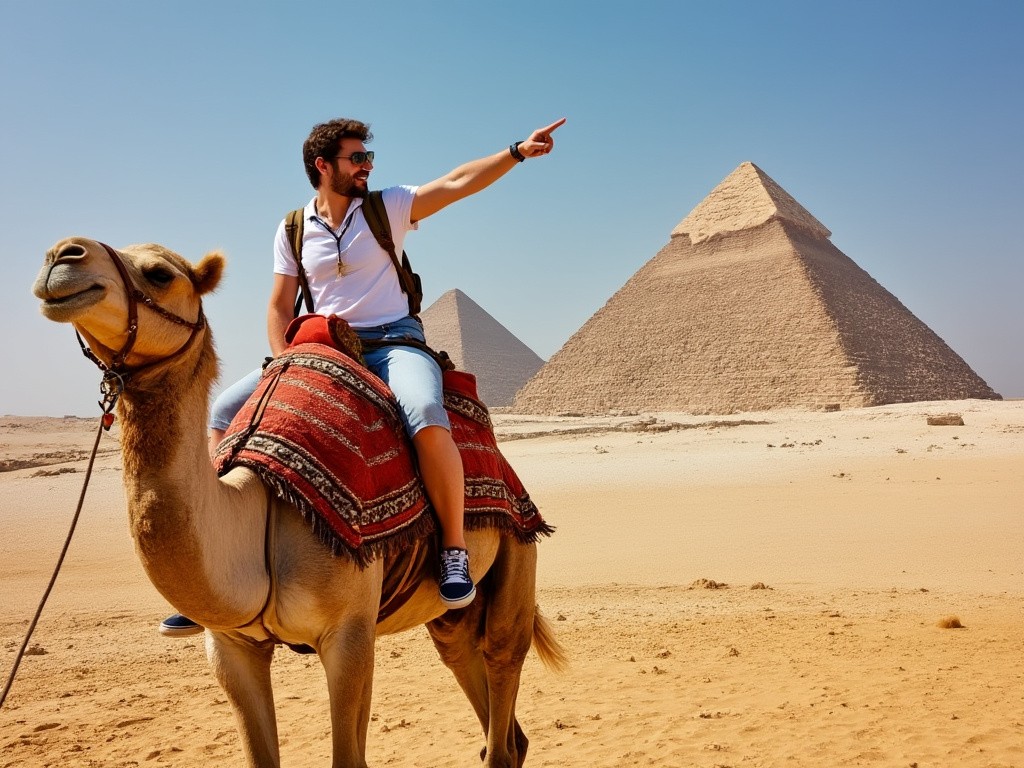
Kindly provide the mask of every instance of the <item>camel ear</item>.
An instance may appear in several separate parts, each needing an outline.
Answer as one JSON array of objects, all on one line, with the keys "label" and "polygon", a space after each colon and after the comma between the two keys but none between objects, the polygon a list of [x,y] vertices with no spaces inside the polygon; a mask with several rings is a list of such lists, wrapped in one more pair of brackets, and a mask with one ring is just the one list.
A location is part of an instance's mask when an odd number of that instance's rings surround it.
[{"label": "camel ear", "polygon": [[199,295],[204,295],[214,290],[219,283],[222,276],[225,264],[224,256],[219,251],[214,251],[205,255],[194,268],[193,282]]}]

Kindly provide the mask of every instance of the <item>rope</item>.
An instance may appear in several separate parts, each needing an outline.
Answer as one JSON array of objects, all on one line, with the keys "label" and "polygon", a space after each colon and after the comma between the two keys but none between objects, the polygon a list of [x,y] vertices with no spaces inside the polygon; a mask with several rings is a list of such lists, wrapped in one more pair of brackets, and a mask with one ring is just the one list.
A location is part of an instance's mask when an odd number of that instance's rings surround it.
[{"label": "rope", "polygon": [[12,686],[16,674],[47,600],[53,588],[72,539],[83,506],[85,495],[90,479],[102,432],[109,428],[112,414],[106,409],[101,419],[87,469],[77,507],[65,542],[48,585],[28,629],[23,643],[16,656],[6,684],[0,697],[0,709],[2,707]]}]

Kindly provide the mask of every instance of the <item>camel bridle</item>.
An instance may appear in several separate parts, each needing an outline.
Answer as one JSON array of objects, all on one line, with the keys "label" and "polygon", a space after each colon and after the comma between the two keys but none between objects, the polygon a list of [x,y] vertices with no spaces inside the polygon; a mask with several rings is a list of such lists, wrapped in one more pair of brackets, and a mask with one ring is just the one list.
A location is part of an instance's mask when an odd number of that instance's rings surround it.
[{"label": "camel bridle", "polygon": [[[135,285],[120,255],[116,250],[104,243],[100,243],[107,253],[119,273],[124,286],[128,304],[127,337],[123,346],[114,355],[109,364],[105,363],[90,349],[76,329],[75,333],[84,355],[100,368],[104,374],[101,388],[104,398],[100,405],[109,413],[128,380],[139,372],[175,359],[186,352],[206,325],[205,316],[200,302],[198,317],[194,322],[185,319],[162,307]],[[138,307],[140,303],[167,320],[190,330],[190,335],[183,345],[169,355],[137,366],[128,366],[126,360],[135,345],[138,329]]]}]

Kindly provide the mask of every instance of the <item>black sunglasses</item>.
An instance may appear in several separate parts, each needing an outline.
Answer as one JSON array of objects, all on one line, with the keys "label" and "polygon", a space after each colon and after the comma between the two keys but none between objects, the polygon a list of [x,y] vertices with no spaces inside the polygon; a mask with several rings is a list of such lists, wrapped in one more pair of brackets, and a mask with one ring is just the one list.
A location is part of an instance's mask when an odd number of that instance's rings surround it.
[{"label": "black sunglasses", "polygon": [[353,153],[349,156],[335,156],[335,159],[344,159],[349,160],[356,165],[363,165],[367,162],[373,163],[375,153],[372,151],[360,152],[358,151]]}]

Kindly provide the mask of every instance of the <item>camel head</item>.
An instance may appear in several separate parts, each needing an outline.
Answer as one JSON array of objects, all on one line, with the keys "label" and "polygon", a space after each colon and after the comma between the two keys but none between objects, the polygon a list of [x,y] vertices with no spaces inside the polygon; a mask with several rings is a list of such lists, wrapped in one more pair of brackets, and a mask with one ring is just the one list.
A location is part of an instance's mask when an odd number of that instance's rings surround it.
[{"label": "camel head", "polygon": [[[194,266],[177,254],[157,244],[132,245],[115,252],[95,240],[74,237],[60,241],[47,252],[44,264],[33,286],[33,292],[41,301],[41,313],[52,321],[71,323],[103,364],[122,363],[128,367],[140,367],[173,356],[184,348],[204,325],[200,297],[216,288],[223,272],[224,260],[220,253],[210,252]],[[137,331],[132,337],[129,320],[133,310],[137,315]],[[124,360],[117,360],[119,352],[127,349]]]}]

